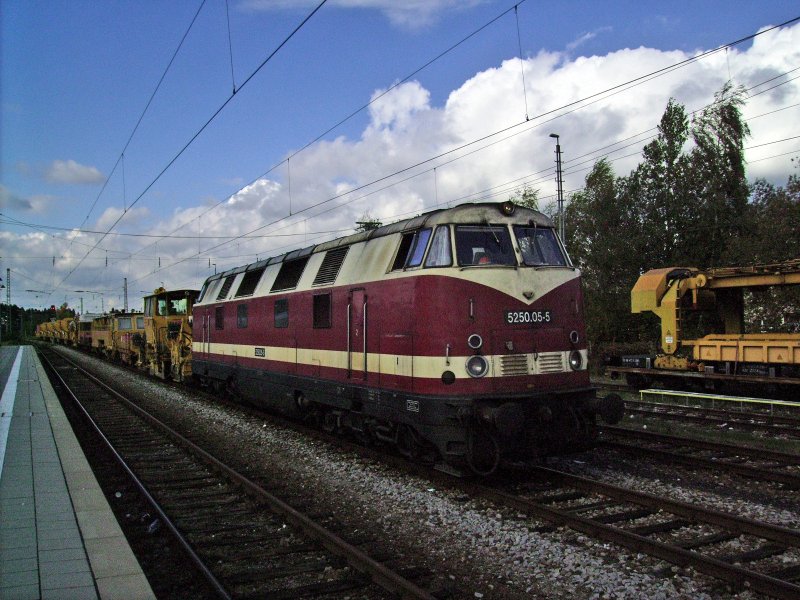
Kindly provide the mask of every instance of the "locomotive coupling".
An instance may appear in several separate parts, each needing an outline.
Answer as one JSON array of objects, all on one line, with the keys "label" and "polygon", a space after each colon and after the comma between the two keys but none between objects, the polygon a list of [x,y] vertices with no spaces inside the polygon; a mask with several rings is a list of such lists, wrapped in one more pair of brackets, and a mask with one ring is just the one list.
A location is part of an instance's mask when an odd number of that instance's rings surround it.
[{"label": "locomotive coupling", "polygon": [[600,415],[604,422],[610,425],[614,425],[622,419],[624,412],[624,400],[617,394],[610,394],[603,398],[595,398],[588,402],[587,407],[590,411]]}]

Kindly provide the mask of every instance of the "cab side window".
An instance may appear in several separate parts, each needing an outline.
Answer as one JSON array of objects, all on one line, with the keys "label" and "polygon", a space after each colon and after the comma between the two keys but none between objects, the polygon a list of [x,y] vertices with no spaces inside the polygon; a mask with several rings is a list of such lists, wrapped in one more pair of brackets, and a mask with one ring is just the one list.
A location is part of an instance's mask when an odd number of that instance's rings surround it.
[{"label": "cab side window", "polygon": [[431,243],[429,252],[425,262],[425,267],[439,267],[450,266],[452,262],[451,247],[450,242],[449,227],[445,225],[437,227]]}]

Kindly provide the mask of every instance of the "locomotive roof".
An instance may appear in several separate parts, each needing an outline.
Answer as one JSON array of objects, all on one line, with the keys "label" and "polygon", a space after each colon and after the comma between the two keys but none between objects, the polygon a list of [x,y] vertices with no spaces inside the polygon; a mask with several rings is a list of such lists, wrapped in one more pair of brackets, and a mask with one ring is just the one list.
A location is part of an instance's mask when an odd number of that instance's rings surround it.
[{"label": "locomotive roof", "polygon": [[508,201],[500,203],[465,203],[452,208],[436,209],[411,218],[395,222],[378,228],[357,233],[286,253],[234,268],[208,277],[206,282],[210,282],[247,271],[258,269],[274,264],[308,256],[314,253],[321,252],[389,235],[408,232],[441,224],[526,224],[545,227],[553,227],[553,221],[542,212],[513,204],[514,209],[512,214],[503,213],[503,207],[513,203]]}]

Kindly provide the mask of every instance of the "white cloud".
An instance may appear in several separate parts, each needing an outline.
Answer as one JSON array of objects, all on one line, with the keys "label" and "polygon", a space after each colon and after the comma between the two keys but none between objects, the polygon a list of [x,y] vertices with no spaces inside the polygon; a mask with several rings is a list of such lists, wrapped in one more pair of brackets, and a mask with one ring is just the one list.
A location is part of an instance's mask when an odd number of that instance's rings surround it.
[{"label": "white cloud", "polygon": [[111,226],[115,224],[121,215],[125,214],[125,223],[128,227],[142,221],[148,216],[150,212],[148,208],[144,206],[140,206],[124,210],[117,207],[110,207],[104,210],[103,214],[98,218],[95,224],[95,230],[100,231],[107,231]]},{"label": "white cloud", "polygon": [[51,183],[62,184],[94,184],[105,182],[105,177],[97,168],[89,166],[82,165],[73,160],[55,160],[46,170],[44,175],[46,180]]},{"label": "white cloud", "polygon": [[[690,53],[643,48],[624,49],[602,56],[572,57],[567,53],[541,52],[524,60],[526,89],[523,96],[520,59],[511,59],[475,75],[453,90],[443,105],[432,105],[430,93],[420,81],[405,82],[370,106],[369,121],[358,137],[323,140],[291,158],[291,183],[284,179],[259,179],[227,199],[201,199],[142,231],[165,236],[178,228],[177,236],[220,236],[216,239],[177,239],[107,238],[102,246],[135,255],[130,260],[85,262],[86,277],[117,287],[125,275],[147,290],[164,281],[170,286],[199,287],[215,263],[219,271],[335,237],[338,233],[315,234],[351,228],[365,212],[386,223],[441,205],[481,199],[504,200],[525,183],[540,189],[544,206],[555,192],[553,131],[559,134],[564,157],[566,192],[580,188],[594,160],[610,152],[609,145],[632,145],[610,155],[617,175],[626,175],[639,161],[648,131],[654,130],[671,96],[691,110],[706,106],[728,78],[729,69],[734,82],[750,87],[795,68],[800,62],[800,25],[756,38],[750,48],[713,55],[631,89],[604,96],[595,94],[687,59]],[[799,79],[749,99],[744,112],[754,133],[745,146],[754,146],[796,135],[800,130],[800,112],[796,107],[772,112],[800,103]],[[799,147],[776,144],[752,150],[748,177],[765,177],[782,186],[794,171],[789,156],[760,160]],[[42,255],[39,241],[19,236],[14,243],[19,254]],[[279,234],[271,238],[240,239],[219,247],[220,241],[255,231],[254,235]],[[119,216],[119,209],[106,210],[97,227],[110,223]],[[81,257],[86,248],[72,246],[71,252]],[[9,202],[10,193],[2,191],[1,202]],[[764,87],[787,81],[791,74]],[[136,214],[146,224],[149,214]],[[640,133],[634,142],[620,142]],[[159,257],[164,270],[156,271]],[[572,104],[588,97],[591,102]],[[62,273],[58,260],[54,272]]]}]

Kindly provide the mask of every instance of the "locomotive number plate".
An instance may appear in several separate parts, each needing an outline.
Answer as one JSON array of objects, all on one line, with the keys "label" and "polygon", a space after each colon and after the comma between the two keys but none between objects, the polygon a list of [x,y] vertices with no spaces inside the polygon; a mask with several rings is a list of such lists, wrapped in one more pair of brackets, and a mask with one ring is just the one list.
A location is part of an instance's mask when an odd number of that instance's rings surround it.
[{"label": "locomotive number plate", "polygon": [[505,314],[505,319],[507,324],[526,324],[535,325],[548,324],[553,322],[553,317],[550,310],[528,310],[516,311],[508,310]]}]

